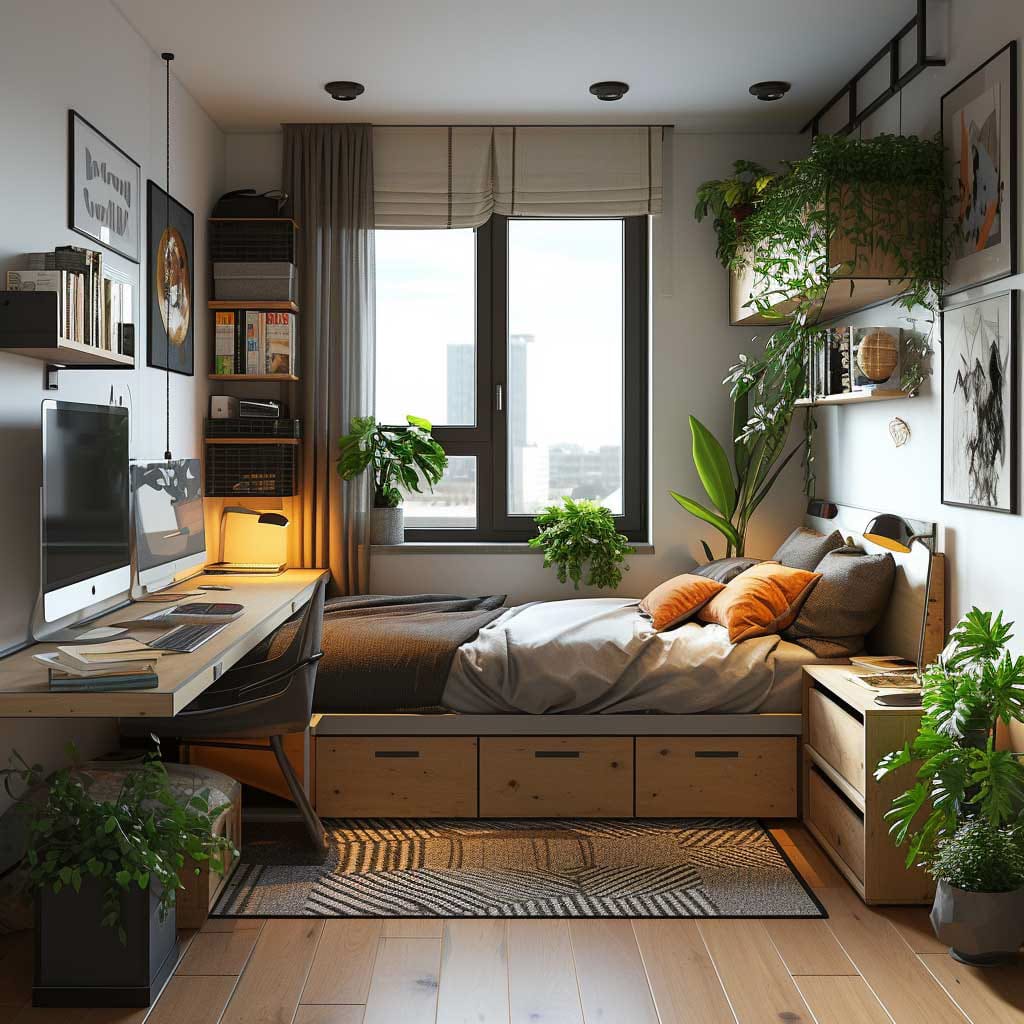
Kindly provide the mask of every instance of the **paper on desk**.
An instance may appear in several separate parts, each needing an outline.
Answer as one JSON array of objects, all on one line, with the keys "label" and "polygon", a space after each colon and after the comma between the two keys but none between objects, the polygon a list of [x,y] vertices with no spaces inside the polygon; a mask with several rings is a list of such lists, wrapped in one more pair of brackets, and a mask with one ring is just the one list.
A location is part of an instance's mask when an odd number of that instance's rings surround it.
[{"label": "paper on desk", "polygon": [[165,652],[154,649],[132,638],[128,638],[104,644],[58,647],[58,651],[74,660],[87,664],[133,661],[151,661],[162,656]]}]

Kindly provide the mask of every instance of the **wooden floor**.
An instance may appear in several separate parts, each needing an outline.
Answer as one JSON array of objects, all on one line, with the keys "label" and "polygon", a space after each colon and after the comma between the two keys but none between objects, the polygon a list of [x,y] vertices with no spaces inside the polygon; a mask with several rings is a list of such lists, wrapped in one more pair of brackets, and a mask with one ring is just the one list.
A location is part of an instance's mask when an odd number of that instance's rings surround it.
[{"label": "wooden floor", "polygon": [[830,912],[829,920],[645,920],[529,921],[213,920],[200,932],[182,937],[183,955],[175,975],[152,1011],[30,1009],[30,943],[17,936],[0,941],[0,1021],[19,1024],[430,1024],[794,1024],[965,1024],[1024,1023],[1024,956],[1011,965],[982,971],[958,965],[933,937],[925,909],[870,909],[861,903],[806,833],[797,827],[772,830]]}]

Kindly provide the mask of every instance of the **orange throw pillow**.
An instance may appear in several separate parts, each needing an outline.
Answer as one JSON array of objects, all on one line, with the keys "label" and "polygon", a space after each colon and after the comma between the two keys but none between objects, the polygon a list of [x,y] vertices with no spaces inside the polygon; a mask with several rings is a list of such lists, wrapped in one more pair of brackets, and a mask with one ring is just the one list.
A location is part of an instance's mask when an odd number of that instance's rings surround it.
[{"label": "orange throw pillow", "polygon": [[663,583],[650,592],[640,603],[640,611],[649,616],[656,631],[666,630],[687,621],[725,587],[722,583],[703,577],[691,574],[682,574]]},{"label": "orange throw pillow", "polygon": [[794,622],[802,605],[822,574],[793,568],[772,562],[764,562],[747,569],[736,577],[700,611],[698,616],[701,621],[723,625],[728,629],[730,642],[735,643],[747,639],[781,632]]}]

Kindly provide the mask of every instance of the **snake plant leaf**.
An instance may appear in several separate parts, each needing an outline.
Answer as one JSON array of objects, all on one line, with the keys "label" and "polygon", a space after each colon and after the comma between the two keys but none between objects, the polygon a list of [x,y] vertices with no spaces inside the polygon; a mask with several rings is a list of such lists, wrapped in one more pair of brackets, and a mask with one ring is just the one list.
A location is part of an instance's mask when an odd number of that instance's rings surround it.
[{"label": "snake plant leaf", "polygon": [[729,461],[721,445],[706,427],[695,417],[691,415],[689,421],[692,437],[692,452],[694,464],[706,492],[712,503],[727,521],[732,516],[736,506],[736,490]]},{"label": "snake plant leaf", "polygon": [[687,511],[696,517],[712,526],[725,536],[732,545],[739,545],[739,535],[732,523],[693,500],[670,490],[671,497]]}]

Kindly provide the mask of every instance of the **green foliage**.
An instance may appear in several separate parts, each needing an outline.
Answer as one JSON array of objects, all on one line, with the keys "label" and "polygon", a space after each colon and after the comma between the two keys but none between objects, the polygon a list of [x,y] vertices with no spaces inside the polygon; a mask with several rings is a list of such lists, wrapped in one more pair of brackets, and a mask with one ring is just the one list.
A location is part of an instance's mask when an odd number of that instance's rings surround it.
[{"label": "green foliage", "polygon": [[571,579],[577,591],[586,566],[586,586],[616,589],[621,582],[623,570],[628,571],[628,565],[622,565],[627,555],[634,553],[625,536],[617,532],[613,515],[610,510],[590,500],[565,497],[562,505],[549,506],[534,518],[539,530],[538,536],[530,539],[529,546],[543,550],[545,568],[556,565],[559,583]]},{"label": "green foliage", "polygon": [[701,221],[711,215],[718,239],[716,255],[727,266],[736,247],[740,231],[739,225],[752,211],[759,198],[772,183],[775,175],[759,164],[744,159],[733,162],[734,176],[726,179],[704,181],[697,189],[697,201],[694,214],[696,220]]},{"label": "green foliage", "polygon": [[965,891],[992,893],[1012,892],[1024,886],[1024,828],[996,827],[984,816],[969,820],[959,827],[953,836],[941,842],[928,868],[933,877]]},{"label": "green foliage", "polygon": [[340,453],[337,462],[337,470],[342,479],[348,481],[372,467],[374,483],[374,506],[378,508],[395,508],[402,502],[400,487],[407,491],[420,493],[420,476],[431,490],[441,479],[448,462],[444,449],[431,435],[432,425],[425,419],[408,414],[406,426],[390,426],[378,424],[374,417],[354,417],[350,424],[350,433],[339,440]]},{"label": "green foliage", "polygon": [[1024,721],[1024,657],[1013,658],[1005,648],[1012,638],[1012,623],[1003,623],[1003,617],[974,608],[952,632],[950,650],[922,673],[924,715],[915,741],[881,759],[874,776],[878,781],[897,770],[915,767],[916,782],[895,800],[885,817],[890,823],[890,834],[898,846],[908,842],[907,864],[932,862],[937,846],[953,836],[961,822],[981,817],[993,827],[1024,827],[1024,767],[1018,754],[995,748],[996,724]]},{"label": "green foliage", "polygon": [[[77,754],[73,746],[68,749],[73,766],[56,772],[49,780],[44,799],[36,799],[30,790],[43,779],[41,765],[30,766],[16,751],[11,756],[11,767],[0,770],[7,793],[18,801],[28,821],[27,856],[31,885],[58,893],[68,886],[78,893],[84,880],[91,877],[105,886],[102,925],[117,929],[122,946],[127,940],[120,918],[121,894],[132,885],[144,890],[153,885],[159,886],[159,912],[162,920],[174,904],[185,860],[208,861],[215,871],[224,871],[224,854],[238,855],[229,838],[212,834],[213,824],[227,806],[210,809],[208,789],[196,791],[183,804],[172,792],[166,770],[157,753],[149,755],[137,769],[128,772],[116,800],[98,801],[89,794],[90,779],[77,768]],[[23,786],[23,793],[14,793],[14,779]]]}]

